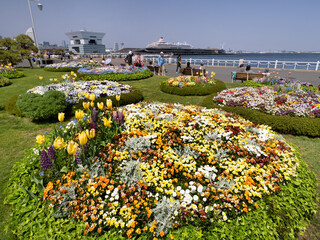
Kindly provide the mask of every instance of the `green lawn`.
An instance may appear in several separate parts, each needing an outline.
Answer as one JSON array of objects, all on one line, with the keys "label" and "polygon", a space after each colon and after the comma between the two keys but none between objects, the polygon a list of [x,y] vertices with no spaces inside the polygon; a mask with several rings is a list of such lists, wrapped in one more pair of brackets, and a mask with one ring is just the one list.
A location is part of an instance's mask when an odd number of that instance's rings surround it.
[{"label": "green lawn", "polygon": [[[22,158],[24,154],[24,149],[32,147],[35,143],[35,136],[40,133],[51,130],[54,124],[45,123],[43,124],[36,124],[26,119],[16,117],[8,114],[2,109],[0,112],[0,162],[1,166],[0,171],[0,220],[1,224],[0,239],[14,239],[14,236],[7,234],[3,231],[10,213],[10,209],[3,204],[4,197],[4,190],[10,174],[10,170],[14,164]],[[137,81],[124,82],[142,91],[146,101],[153,101],[200,105],[205,96],[177,96],[161,92],[159,86],[161,82],[168,78],[155,76],[151,78]],[[12,79],[13,84],[7,87],[0,88],[0,107],[13,96],[18,95],[37,85],[49,83],[49,78],[60,78],[63,73],[47,72],[42,69],[22,69],[26,76],[19,79]],[[305,137],[297,137],[289,135],[283,135],[288,141],[296,145],[303,158],[308,164],[311,170],[315,172],[319,180],[320,178],[320,138],[313,139]],[[320,239],[320,214],[318,212],[305,234],[301,239]],[[241,86],[241,83],[226,83],[227,87],[234,87]],[[39,76],[43,76],[43,80],[39,80]],[[320,193],[320,189],[318,185],[318,193]]]}]

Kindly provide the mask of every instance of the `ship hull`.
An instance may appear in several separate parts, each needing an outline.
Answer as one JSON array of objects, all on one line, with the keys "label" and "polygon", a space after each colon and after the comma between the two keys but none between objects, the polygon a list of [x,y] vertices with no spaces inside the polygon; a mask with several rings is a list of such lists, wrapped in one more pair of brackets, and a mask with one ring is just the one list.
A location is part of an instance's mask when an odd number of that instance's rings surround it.
[{"label": "ship hull", "polygon": [[165,54],[184,55],[216,55],[225,54],[225,50],[221,49],[200,49],[196,48],[188,49],[184,49],[176,48],[178,49],[170,48],[143,48],[145,49],[140,49],[134,52],[138,52],[144,54],[158,54],[161,52],[163,52]]}]

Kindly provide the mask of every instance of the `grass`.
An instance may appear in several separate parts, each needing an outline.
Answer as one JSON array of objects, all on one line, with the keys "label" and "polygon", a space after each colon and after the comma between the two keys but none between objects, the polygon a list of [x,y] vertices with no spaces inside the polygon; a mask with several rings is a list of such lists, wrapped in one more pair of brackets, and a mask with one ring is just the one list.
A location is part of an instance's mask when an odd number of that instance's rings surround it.
[{"label": "grass", "polygon": [[[27,119],[12,116],[3,111],[0,111],[0,162],[1,166],[0,171],[0,225],[1,229],[0,234],[0,239],[15,239],[13,235],[9,233],[8,234],[3,231],[10,213],[9,207],[3,204],[5,187],[10,175],[10,171],[15,162],[19,161],[24,155],[24,149],[32,147],[35,143],[35,136],[40,133],[44,133],[44,131],[50,131],[54,125],[48,123],[40,124],[36,124]],[[160,91],[160,83],[169,77],[154,76],[152,78],[136,81],[125,82],[133,87],[141,90],[145,98],[144,101],[154,101],[176,103],[200,105],[205,96],[180,96],[164,93]],[[42,83],[46,84],[50,82],[48,78],[56,78],[60,79],[62,74],[55,72],[47,72],[42,69],[22,69],[26,77],[18,79],[12,79],[13,84],[6,87],[0,88],[0,103],[3,104],[11,97],[25,92],[29,89]],[[320,138],[316,138],[300,137],[288,135],[283,135],[287,140],[297,146],[298,150],[301,154],[303,159],[308,163],[310,169],[314,171],[318,179],[320,179]],[[299,237],[301,239],[320,239],[320,213],[318,211],[304,235]],[[226,83],[227,88],[243,86],[241,83]],[[43,76],[43,80],[39,81],[39,76]],[[317,189],[318,195],[320,192],[319,185]]]}]

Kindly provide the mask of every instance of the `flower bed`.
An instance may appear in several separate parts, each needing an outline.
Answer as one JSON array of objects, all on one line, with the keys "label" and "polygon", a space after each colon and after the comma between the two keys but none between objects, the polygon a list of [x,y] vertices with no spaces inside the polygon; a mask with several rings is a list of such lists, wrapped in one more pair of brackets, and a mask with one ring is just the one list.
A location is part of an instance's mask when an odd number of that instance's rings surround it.
[{"label": "flower bed", "polygon": [[281,92],[299,92],[297,93],[306,92],[313,93],[317,92],[318,88],[313,86],[308,82],[302,82],[290,77],[283,78],[278,75],[270,75],[269,77],[253,80],[248,80],[244,82],[245,87],[246,86],[253,87],[261,87],[266,85],[268,86],[272,86],[274,90],[280,93]]},{"label": "flower bed", "polygon": [[170,78],[167,80],[162,82],[160,86],[161,91],[172,94],[181,95],[206,95],[223,90],[225,87],[224,83],[215,79],[214,79],[212,75],[211,78],[203,76],[196,77],[194,76],[180,76],[178,77]]},{"label": "flower bed", "polygon": [[215,97],[213,99],[222,106],[243,107],[247,108],[261,111],[270,114],[280,116],[294,116],[316,118],[320,118],[320,94],[318,93],[295,92],[281,93],[275,92],[272,87],[261,87],[259,88],[247,87],[228,89],[221,92]]},{"label": "flower bed", "polygon": [[0,68],[0,75],[1,75],[6,78],[11,79],[20,78],[24,76],[24,73],[21,72],[16,70],[13,66],[12,67],[10,63],[9,65],[1,65]]},{"label": "flower bed", "polygon": [[27,91],[27,93],[33,93],[42,95],[49,91],[59,91],[65,94],[67,102],[71,104],[77,103],[82,100],[85,100],[88,94],[94,94],[96,98],[110,97],[114,96],[128,93],[132,91],[131,86],[115,82],[107,81],[79,81],[73,82],[67,81],[62,83],[56,84],[51,84],[43,86],[38,86]]},{"label": "flower bed", "polygon": [[6,78],[0,75],[0,87],[4,87],[12,84],[12,82]]},{"label": "flower bed", "polygon": [[96,62],[95,63],[91,63],[87,61],[81,61],[79,62],[74,61],[66,63],[65,62],[53,64],[46,65],[44,68],[44,70],[48,71],[57,72],[67,72],[74,71],[80,68],[90,68],[99,66],[101,65]]},{"label": "flower bed", "polygon": [[146,78],[153,76],[153,74],[151,71],[144,67],[120,66],[105,66],[107,67],[87,68],[82,68],[78,69],[78,73],[79,77],[85,80],[110,80],[115,81],[136,80]]},{"label": "flower bed", "polygon": [[[175,104],[142,103],[127,106],[122,110],[115,111],[110,106],[92,110],[89,105],[84,105],[85,111],[76,111],[76,120],[46,136],[37,135],[37,146],[28,153],[22,165],[17,166],[10,183],[9,203],[15,204],[12,222],[19,235],[29,236],[32,228],[32,234],[39,237],[49,234],[52,238],[56,232],[71,237],[81,234],[111,238],[119,233],[128,237],[141,236],[147,238],[180,235],[175,229],[190,226],[201,228],[203,233],[209,232],[221,238],[228,226],[232,229],[246,227],[255,233],[239,236],[235,230],[229,234],[244,239],[251,236],[289,237],[304,225],[302,216],[310,217],[312,211],[315,207],[314,179],[299,160],[293,148],[267,127],[255,125],[235,115],[218,110],[210,110],[194,106],[186,106]],[[32,191],[34,199],[28,202],[28,214],[18,207],[26,202],[24,192],[14,190],[21,185],[26,191]],[[286,221],[289,213],[275,214],[280,200],[282,210],[289,208],[299,212]],[[292,204],[303,200],[305,205],[292,209]],[[52,232],[45,231],[41,224],[53,226]],[[269,199],[277,192],[281,192],[281,198]],[[32,181],[22,180],[33,172]],[[36,229],[28,224],[24,224],[26,220],[34,222]],[[276,232],[285,227],[284,231]],[[254,226],[259,226],[256,232]]]}]

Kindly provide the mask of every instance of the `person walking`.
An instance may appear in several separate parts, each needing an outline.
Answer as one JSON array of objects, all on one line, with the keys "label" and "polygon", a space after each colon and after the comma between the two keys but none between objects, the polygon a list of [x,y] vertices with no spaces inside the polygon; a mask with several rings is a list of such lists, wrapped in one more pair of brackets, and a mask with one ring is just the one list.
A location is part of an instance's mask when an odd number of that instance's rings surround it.
[{"label": "person walking", "polygon": [[158,75],[161,75],[160,72],[162,72],[162,77],[163,76],[165,76],[165,72],[164,61],[164,53],[162,52],[160,52],[160,56],[158,58],[158,62],[159,68]]},{"label": "person walking", "polygon": [[177,64],[176,73],[178,73],[178,70],[181,69],[181,55],[178,55],[177,60]]},{"label": "person walking", "polygon": [[132,51],[129,51],[129,52],[125,59],[125,61],[130,67],[132,65],[132,61],[133,55]]}]

